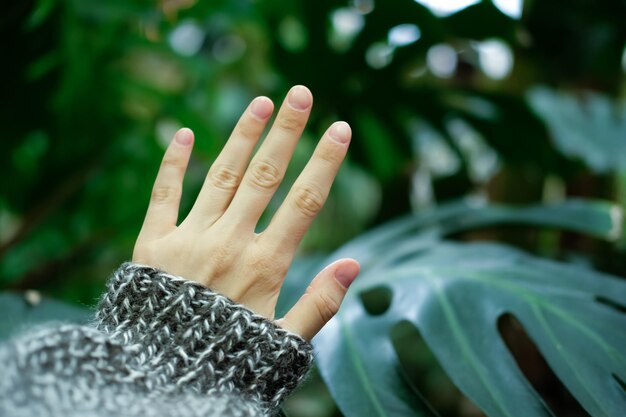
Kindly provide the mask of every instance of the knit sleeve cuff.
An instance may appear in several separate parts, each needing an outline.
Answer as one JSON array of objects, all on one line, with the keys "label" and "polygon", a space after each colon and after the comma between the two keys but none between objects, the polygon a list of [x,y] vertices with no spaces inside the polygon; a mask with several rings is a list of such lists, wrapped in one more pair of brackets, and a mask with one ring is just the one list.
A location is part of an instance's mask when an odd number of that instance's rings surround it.
[{"label": "knit sleeve cuff", "polygon": [[216,392],[234,392],[258,401],[267,409],[275,408],[302,381],[312,362],[312,345],[299,336],[289,332],[223,295],[210,290],[198,283],[168,274],[152,267],[126,263],[117,270],[108,283],[107,290],[100,301],[97,314],[97,327],[123,343],[137,346],[137,366],[147,366],[163,385],[160,389],[168,391],[190,391],[209,394]]}]

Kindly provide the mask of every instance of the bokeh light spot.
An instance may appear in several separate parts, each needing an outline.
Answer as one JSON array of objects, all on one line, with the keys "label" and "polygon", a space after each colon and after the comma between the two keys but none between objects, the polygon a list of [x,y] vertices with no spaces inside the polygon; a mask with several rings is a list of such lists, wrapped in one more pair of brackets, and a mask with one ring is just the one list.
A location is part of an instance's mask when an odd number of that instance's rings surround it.
[{"label": "bokeh light spot", "polygon": [[448,78],[452,76],[456,70],[458,59],[456,50],[449,45],[445,44],[439,44],[431,47],[427,53],[427,65],[430,71],[435,75],[442,78]]},{"label": "bokeh light spot", "polygon": [[163,149],[167,148],[175,134],[182,126],[179,122],[173,119],[169,118],[163,118],[165,119],[158,120],[155,126],[155,137],[158,143]]},{"label": "bokeh light spot", "polygon": [[470,6],[480,2],[480,0],[415,0],[416,2],[421,4],[431,10],[434,15],[441,17],[445,17],[451,15],[464,9]]},{"label": "bokeh light spot", "polygon": [[421,36],[421,32],[418,26],[411,24],[402,24],[392,28],[389,32],[388,37],[388,43],[392,46],[399,47],[408,45],[413,43],[417,41]]},{"label": "bokeh light spot", "polygon": [[337,34],[341,36],[351,37],[360,32],[364,25],[364,18],[355,8],[342,8],[334,11],[331,18],[333,27]]},{"label": "bokeh light spot", "polygon": [[183,56],[194,56],[201,48],[205,38],[204,32],[200,26],[193,21],[188,20],[180,23],[169,35],[168,40],[171,47],[174,51]]},{"label": "bokeh light spot", "polygon": [[370,46],[366,52],[366,61],[371,68],[377,69],[381,69],[388,65],[391,61],[393,57],[393,53],[394,49],[390,46],[385,43],[379,42],[381,43],[376,43]]},{"label": "bokeh light spot", "polygon": [[374,5],[374,0],[353,0],[352,3],[353,7],[360,13],[363,14],[367,14],[371,13],[374,9],[375,3]]},{"label": "bokeh light spot", "polygon": [[331,24],[328,41],[332,48],[339,52],[344,52],[348,50],[356,36],[360,33],[365,23],[363,15],[355,8],[352,7],[335,9],[330,15]]},{"label": "bokeh light spot", "polygon": [[513,55],[509,46],[500,40],[492,39],[477,43],[476,47],[479,53],[479,64],[484,73],[489,77],[496,80],[502,79],[509,75],[513,66]]},{"label": "bokeh light spot", "polygon": [[503,13],[514,19],[520,19],[522,13],[523,7],[523,0],[493,0],[494,5]]}]

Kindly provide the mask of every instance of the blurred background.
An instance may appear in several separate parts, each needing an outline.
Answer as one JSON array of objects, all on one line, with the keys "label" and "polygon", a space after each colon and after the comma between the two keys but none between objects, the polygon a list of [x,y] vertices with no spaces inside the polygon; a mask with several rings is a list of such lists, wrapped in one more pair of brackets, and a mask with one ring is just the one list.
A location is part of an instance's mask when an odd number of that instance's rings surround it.
[{"label": "blurred background", "polygon": [[[531,0],[210,0],[26,0],[5,5],[1,20],[3,110],[0,115],[3,134],[0,167],[0,290],[33,291],[76,305],[93,307],[109,273],[131,255],[161,156],[173,133],[183,125],[195,130],[197,142],[185,185],[182,215],[189,209],[210,165],[219,152],[242,110],[255,95],[267,95],[278,103],[293,84],[306,84],[316,97],[311,120],[284,182],[260,226],[261,230],[310,155],[320,134],[336,119],[349,121],[354,131],[350,155],[333,188],[330,199],[301,248],[302,257],[328,253],[364,231],[393,218],[470,195],[508,204],[556,202],[572,196],[602,198],[626,204],[626,0]],[[570,239],[565,244],[592,254],[586,261],[605,271],[626,276],[626,241],[611,245]],[[318,377],[287,405],[293,416],[339,415]],[[498,231],[498,238],[549,253],[562,245],[561,235],[535,234],[532,239],[510,231]],[[463,414],[459,405],[448,415],[473,415],[471,409]]]}]

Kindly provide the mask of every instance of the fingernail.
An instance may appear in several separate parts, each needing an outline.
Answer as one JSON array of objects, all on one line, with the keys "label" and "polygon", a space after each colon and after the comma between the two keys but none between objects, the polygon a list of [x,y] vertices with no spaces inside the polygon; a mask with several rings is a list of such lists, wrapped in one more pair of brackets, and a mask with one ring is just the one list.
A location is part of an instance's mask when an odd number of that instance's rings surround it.
[{"label": "fingernail", "polygon": [[334,275],[337,280],[340,284],[346,288],[350,286],[358,274],[360,269],[358,263],[354,262],[347,263],[343,263],[335,270]]},{"label": "fingernail", "polygon": [[306,110],[311,106],[312,102],[312,98],[311,94],[307,88],[302,86],[297,86],[292,88],[288,95],[288,102],[294,109],[299,110]]},{"label": "fingernail", "polygon": [[190,129],[186,128],[182,128],[176,133],[175,138],[177,142],[178,143],[182,145],[188,145],[192,143],[193,139],[193,133]]},{"label": "fingernail", "polygon": [[351,135],[351,129],[349,125],[345,122],[337,122],[332,125],[329,133],[331,137],[335,140],[340,143],[345,143],[349,142]]},{"label": "fingernail", "polygon": [[256,97],[252,102],[250,108],[252,113],[258,118],[263,120],[269,118],[273,110],[273,106],[271,100],[266,97]]}]

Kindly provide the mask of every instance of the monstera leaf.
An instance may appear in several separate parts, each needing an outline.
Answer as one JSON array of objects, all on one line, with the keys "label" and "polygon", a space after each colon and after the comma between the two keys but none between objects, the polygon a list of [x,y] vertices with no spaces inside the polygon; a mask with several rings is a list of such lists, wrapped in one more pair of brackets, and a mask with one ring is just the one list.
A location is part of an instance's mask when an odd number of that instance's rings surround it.
[{"label": "monstera leaf", "polygon": [[35,326],[50,322],[77,323],[87,323],[93,314],[89,309],[66,304],[52,299],[42,297],[40,293],[33,291],[28,291],[24,293],[14,293],[8,292],[0,293],[0,334],[0,341],[4,340],[17,333],[25,331]]},{"label": "monstera leaf", "polygon": [[[497,322],[504,314],[511,314],[520,322],[559,378],[585,409],[593,416],[623,416],[626,400],[623,383],[626,379],[626,316],[618,305],[626,303],[626,281],[577,266],[543,259],[501,244],[489,243],[455,243],[442,240],[448,234],[494,224],[515,223],[570,230],[611,239],[619,236],[622,217],[618,207],[602,202],[569,201],[558,205],[522,208],[486,207],[475,204],[459,203],[380,227],[340,249],[333,257],[352,256],[362,261],[362,273],[349,292],[339,313],[314,340],[320,348],[316,364],[341,409],[348,416],[432,416],[437,415],[405,377],[389,333],[399,323],[409,323],[417,329],[445,371],[461,391],[489,416],[529,417],[553,415],[521,372],[498,331]],[[380,314],[369,313],[362,301],[363,293],[382,287],[392,294],[389,307]]]},{"label": "monstera leaf", "polygon": [[556,91],[543,87],[537,87],[529,91],[528,98],[530,105],[545,122],[559,150],[567,156],[583,160],[593,171],[600,173],[626,170],[626,106],[619,107],[604,95],[589,92],[583,97],[577,97],[571,94]]}]

